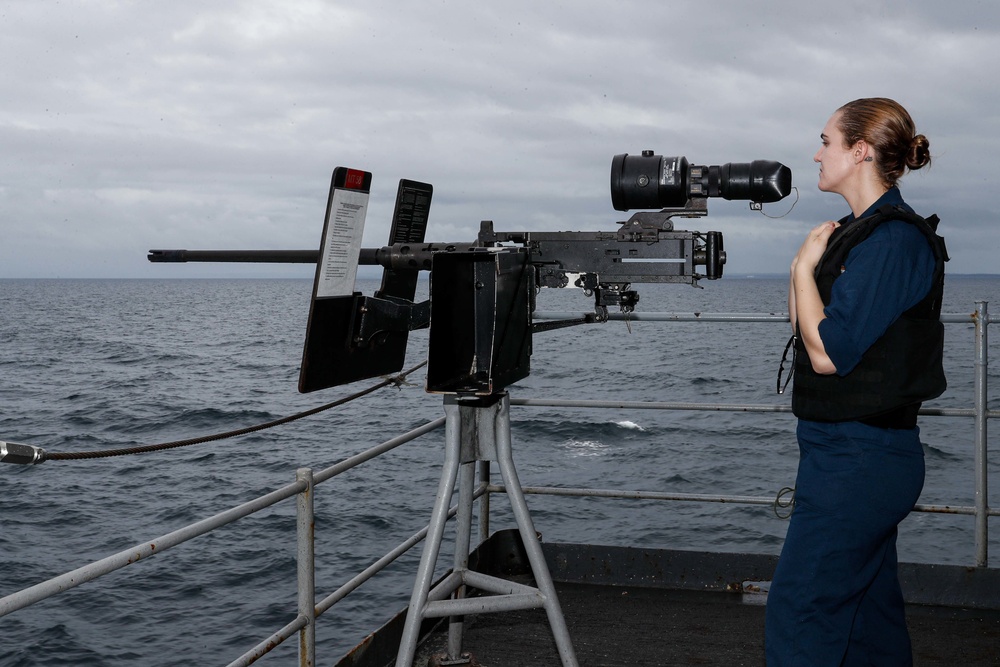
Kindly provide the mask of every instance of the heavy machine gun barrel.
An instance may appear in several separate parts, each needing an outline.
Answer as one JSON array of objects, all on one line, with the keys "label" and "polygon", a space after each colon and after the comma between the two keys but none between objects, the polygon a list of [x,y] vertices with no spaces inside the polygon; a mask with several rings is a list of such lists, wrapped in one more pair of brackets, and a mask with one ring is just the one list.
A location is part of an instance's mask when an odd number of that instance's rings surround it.
[{"label": "heavy machine gun barrel", "polygon": [[319,254],[319,250],[197,250],[175,249],[153,249],[148,251],[148,261],[159,263],[216,262],[264,263],[316,263]]},{"label": "heavy machine gun barrel", "polygon": [[[272,250],[264,249],[242,250],[198,250],[176,249],[153,249],[148,251],[148,261],[157,263],[217,262],[227,263],[290,263],[315,264],[319,257],[319,250]],[[430,270],[432,257],[435,253],[485,249],[473,243],[400,243],[390,246],[360,249],[359,265],[379,266],[396,270]]]}]

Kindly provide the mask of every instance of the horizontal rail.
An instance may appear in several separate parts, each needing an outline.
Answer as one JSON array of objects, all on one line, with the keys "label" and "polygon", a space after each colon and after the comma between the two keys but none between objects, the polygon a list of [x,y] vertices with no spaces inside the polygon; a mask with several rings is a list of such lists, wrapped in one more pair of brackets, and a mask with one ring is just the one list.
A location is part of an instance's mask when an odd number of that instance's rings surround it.
[{"label": "horizontal rail", "polygon": [[[525,487],[521,490],[526,494],[577,497],[588,497],[649,500],[680,501],[712,502],[769,506],[774,505],[776,499],[753,496],[733,496],[709,494],[696,494],[606,489],[555,487]],[[504,484],[492,484],[488,487],[490,492],[507,492]]]},{"label": "horizontal rail", "polygon": [[[730,412],[773,413],[792,413],[791,407],[762,404],[735,404],[635,401],[555,399],[536,399],[510,398],[510,405],[533,407],[549,407],[610,408],[632,410],[644,409],[655,410],[705,411]],[[973,409],[953,408],[930,408],[921,408],[920,414],[925,415],[959,417],[975,417],[977,412]],[[992,418],[1000,418],[1000,409],[985,413]]]},{"label": "horizontal rail", "polygon": [[[776,498],[756,496],[712,494],[674,493],[632,490],[554,487],[540,487],[521,487],[524,494],[573,497],[590,497],[618,499],[699,502],[706,502],[763,506],[775,506]],[[917,512],[964,515],[976,515],[975,506],[962,506],[918,504],[912,509]],[[490,493],[498,492],[505,493],[507,488],[501,484],[490,484],[487,489]],[[1000,516],[1000,509],[991,509],[988,513],[992,516]]]},{"label": "horizontal rail", "polygon": [[[695,312],[691,313],[669,312],[648,312],[634,311],[630,313],[608,313],[608,320],[625,321],[715,322],[790,322],[788,313],[711,313]],[[581,311],[551,311],[540,310],[532,312],[532,318],[540,320],[574,320],[583,318],[594,313]],[[940,321],[946,323],[974,323],[977,319],[976,313],[941,313]],[[1000,316],[988,316],[987,322],[1000,322]]]},{"label": "horizontal rail", "polygon": [[791,407],[760,404],[731,404],[643,401],[590,400],[582,399],[536,399],[510,398],[510,405],[533,407],[569,407],[636,410],[640,409],[657,410],[671,410],[748,412],[791,413]]},{"label": "horizontal rail", "polygon": [[[697,312],[691,313],[647,312],[634,311],[626,314],[618,312],[608,312],[608,320],[655,321],[665,321],[682,322],[689,321],[712,322],[789,322],[789,317],[787,313],[756,314],[752,313],[705,313]],[[580,319],[593,314],[589,312],[537,311],[532,312],[532,319],[545,320],[569,320]]]},{"label": "horizontal rail", "polygon": [[306,488],[305,482],[294,482],[284,487],[208,518],[149,541],[135,545],[127,549],[74,570],[17,592],[0,599],[0,617],[82,584],[156,554],[278,503],[297,494]]}]

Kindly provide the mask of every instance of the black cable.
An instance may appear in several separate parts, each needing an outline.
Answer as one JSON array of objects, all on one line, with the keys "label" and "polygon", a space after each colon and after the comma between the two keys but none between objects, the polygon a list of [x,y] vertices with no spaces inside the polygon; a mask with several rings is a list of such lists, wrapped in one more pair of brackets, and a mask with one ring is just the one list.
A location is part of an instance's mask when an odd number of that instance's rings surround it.
[{"label": "black cable", "polygon": [[50,453],[36,448],[38,453],[34,461],[16,461],[39,463],[46,461],[95,459],[158,451],[225,439],[260,431],[288,423],[347,403],[390,385],[400,386],[407,376],[424,366],[428,362],[424,361],[411,369],[364,390],[321,406],[265,423],[226,432],[183,440],[157,444],[109,450],[103,450],[87,452],[56,452]]}]

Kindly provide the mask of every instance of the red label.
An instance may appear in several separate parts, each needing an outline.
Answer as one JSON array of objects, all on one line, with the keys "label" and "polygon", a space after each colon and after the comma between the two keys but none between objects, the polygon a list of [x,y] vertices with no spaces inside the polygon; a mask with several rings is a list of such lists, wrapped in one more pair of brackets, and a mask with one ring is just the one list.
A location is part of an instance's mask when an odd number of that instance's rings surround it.
[{"label": "red label", "polygon": [[354,189],[362,189],[364,186],[364,182],[365,172],[360,170],[348,169],[345,179],[345,188]]}]

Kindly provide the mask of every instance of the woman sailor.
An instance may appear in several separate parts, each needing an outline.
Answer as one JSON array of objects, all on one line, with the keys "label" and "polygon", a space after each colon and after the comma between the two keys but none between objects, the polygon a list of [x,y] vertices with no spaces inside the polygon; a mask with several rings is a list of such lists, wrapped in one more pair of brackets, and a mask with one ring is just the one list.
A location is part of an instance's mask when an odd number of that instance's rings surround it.
[{"label": "woman sailor", "polygon": [[920,495],[924,477],[923,453],[916,421],[921,401],[941,395],[946,385],[942,368],[943,328],[939,320],[946,251],[935,231],[937,219],[923,220],[903,200],[896,183],[905,170],[919,169],[930,163],[929,143],[902,106],[886,98],[850,101],[834,113],[821,133],[822,146],[813,158],[820,165],[819,190],[841,194],[852,211],[838,222],[824,222],[810,232],[791,263],[789,306],[795,349],[793,402],[800,453],[794,509],[766,605],[766,650],[768,666],[876,665],[882,667],[913,664],[897,569],[896,540],[898,522],[907,516]]}]

